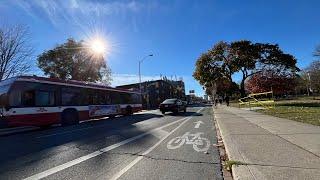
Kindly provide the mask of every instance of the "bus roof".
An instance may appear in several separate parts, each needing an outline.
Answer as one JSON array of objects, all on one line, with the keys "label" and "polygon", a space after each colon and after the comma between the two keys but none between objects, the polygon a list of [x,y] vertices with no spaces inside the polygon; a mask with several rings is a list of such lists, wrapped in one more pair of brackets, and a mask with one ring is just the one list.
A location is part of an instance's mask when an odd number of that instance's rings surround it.
[{"label": "bus roof", "polygon": [[79,87],[95,89],[107,90],[114,91],[130,93],[140,93],[135,91],[125,89],[117,88],[115,88],[108,86],[96,83],[79,81],[73,80],[63,80],[56,78],[51,78],[35,76],[17,76],[8,79],[4,81],[1,81],[1,86],[3,83],[7,84],[16,81],[35,82],[49,84],[61,85],[68,86]]}]

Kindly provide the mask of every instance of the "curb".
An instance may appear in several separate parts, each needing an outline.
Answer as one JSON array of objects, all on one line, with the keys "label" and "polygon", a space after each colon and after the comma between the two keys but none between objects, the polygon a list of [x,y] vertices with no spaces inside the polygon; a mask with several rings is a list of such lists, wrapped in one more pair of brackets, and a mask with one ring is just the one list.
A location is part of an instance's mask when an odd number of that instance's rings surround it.
[{"label": "curb", "polygon": [[[233,180],[232,173],[231,175],[231,171],[228,171],[224,166],[225,164],[228,159],[225,147],[218,124],[213,114],[213,122],[216,130],[217,142],[218,147],[220,156],[221,168],[222,173],[223,177],[224,180]],[[212,113],[214,113],[213,111]]]}]

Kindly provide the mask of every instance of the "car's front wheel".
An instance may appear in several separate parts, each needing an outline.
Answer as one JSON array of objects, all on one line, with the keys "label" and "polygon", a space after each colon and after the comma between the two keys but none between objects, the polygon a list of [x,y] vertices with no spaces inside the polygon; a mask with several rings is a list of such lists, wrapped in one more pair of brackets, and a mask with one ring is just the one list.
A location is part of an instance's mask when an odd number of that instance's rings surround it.
[{"label": "car's front wheel", "polygon": [[164,116],[165,112],[165,111],[161,111],[161,112]]}]

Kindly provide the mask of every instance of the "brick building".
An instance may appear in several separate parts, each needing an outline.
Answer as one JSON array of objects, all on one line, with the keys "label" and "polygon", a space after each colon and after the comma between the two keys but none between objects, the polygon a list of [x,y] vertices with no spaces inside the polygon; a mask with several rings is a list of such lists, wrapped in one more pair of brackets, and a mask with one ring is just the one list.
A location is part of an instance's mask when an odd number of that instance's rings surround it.
[{"label": "brick building", "polygon": [[[177,98],[185,100],[185,86],[183,81],[181,80],[176,81],[163,79],[165,80],[159,80],[142,82],[141,85],[143,101],[143,107],[146,108],[157,108],[162,101],[169,98]],[[139,83],[134,83],[136,84],[132,84],[117,86],[117,88],[129,89],[139,91]]]}]

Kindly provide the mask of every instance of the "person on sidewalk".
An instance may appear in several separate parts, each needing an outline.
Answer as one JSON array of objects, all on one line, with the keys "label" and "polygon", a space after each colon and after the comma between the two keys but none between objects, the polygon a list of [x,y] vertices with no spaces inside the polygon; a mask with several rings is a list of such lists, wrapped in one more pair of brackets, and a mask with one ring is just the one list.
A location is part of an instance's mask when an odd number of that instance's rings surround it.
[{"label": "person on sidewalk", "polygon": [[222,105],[222,101],[223,101],[222,97],[219,97],[219,101],[220,105]]},{"label": "person on sidewalk", "polygon": [[225,103],[226,101],[227,106],[229,106],[229,99],[230,101],[228,94],[225,98]]}]

